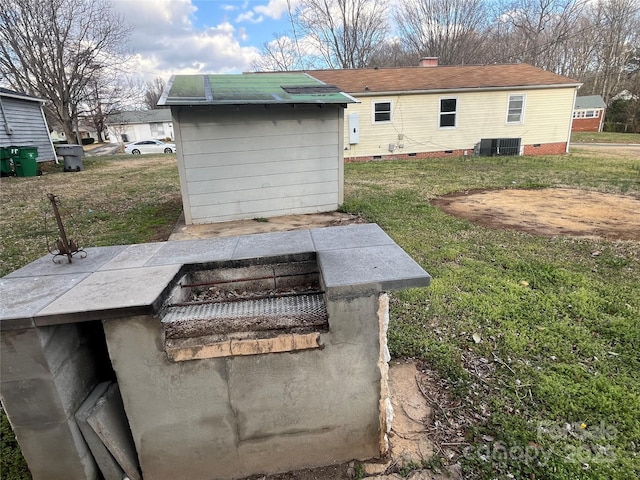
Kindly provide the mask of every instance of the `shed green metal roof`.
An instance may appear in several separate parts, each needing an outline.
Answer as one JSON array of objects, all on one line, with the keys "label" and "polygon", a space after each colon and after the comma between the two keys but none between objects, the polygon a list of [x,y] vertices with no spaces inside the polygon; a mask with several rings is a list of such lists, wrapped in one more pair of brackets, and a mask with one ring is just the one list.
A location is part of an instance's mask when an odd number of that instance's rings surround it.
[{"label": "shed green metal roof", "polygon": [[352,97],[342,92],[335,86],[326,84],[304,73],[244,73],[246,74],[179,75],[172,76],[157,105],[204,105],[279,104],[345,104],[358,102]]}]

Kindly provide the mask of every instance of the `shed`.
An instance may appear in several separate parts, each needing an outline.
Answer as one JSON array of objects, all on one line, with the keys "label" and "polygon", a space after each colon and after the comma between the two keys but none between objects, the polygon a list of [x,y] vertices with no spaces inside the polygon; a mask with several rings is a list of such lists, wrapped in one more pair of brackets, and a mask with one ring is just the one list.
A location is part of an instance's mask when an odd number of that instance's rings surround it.
[{"label": "shed", "polygon": [[46,120],[42,108],[44,100],[0,87],[0,146],[4,147],[13,146],[38,146],[38,162],[56,161],[56,154],[50,137]]},{"label": "shed", "polygon": [[169,81],[158,104],[171,106],[185,219],[187,224],[213,223],[233,220],[334,211],[343,201],[343,148],[344,109],[348,103],[357,102],[351,97],[305,73],[249,74],[230,75],[176,75]]}]

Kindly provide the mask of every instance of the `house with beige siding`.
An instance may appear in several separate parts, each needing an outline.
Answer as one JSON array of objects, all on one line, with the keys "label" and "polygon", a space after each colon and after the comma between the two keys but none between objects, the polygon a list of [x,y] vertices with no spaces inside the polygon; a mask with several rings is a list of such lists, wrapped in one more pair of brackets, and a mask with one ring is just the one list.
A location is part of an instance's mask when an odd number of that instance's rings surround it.
[{"label": "house with beige siding", "polygon": [[373,159],[473,155],[511,155],[557,154],[568,152],[574,104],[579,82],[526,64],[492,65],[437,66],[437,62],[431,60],[418,67],[307,71],[310,75],[328,84],[334,85],[361,102],[349,104],[345,114],[344,155],[346,160],[356,161]]},{"label": "house with beige siding", "polygon": [[344,108],[355,99],[303,73],[280,73],[276,74],[210,75],[175,75],[167,85],[158,104],[170,106],[176,142],[178,167],[186,224],[213,223],[234,220],[335,211],[343,201],[343,152]]}]

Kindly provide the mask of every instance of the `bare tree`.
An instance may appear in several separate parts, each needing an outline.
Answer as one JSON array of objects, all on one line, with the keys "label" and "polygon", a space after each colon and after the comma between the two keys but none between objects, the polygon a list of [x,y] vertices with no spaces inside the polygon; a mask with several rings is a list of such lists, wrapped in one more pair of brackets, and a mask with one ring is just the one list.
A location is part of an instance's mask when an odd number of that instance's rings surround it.
[{"label": "bare tree", "polygon": [[[562,63],[567,42],[573,37],[579,35],[577,24],[586,4],[585,0],[507,0],[500,5],[501,12],[497,17],[490,36],[495,46],[494,53],[497,57],[493,60],[512,63],[523,62],[551,70],[562,69],[557,64]],[[588,41],[588,34],[581,39]]]},{"label": "bare tree", "polygon": [[159,106],[157,105],[166,85],[165,80],[161,77],[157,77],[152,81],[148,81],[145,85],[144,100],[144,104],[147,109],[151,110],[163,108],[170,108],[166,106]]},{"label": "bare tree", "polygon": [[485,0],[400,0],[394,12],[394,17],[404,43],[409,50],[415,53],[415,57],[428,56],[439,57],[439,64],[457,64],[480,63],[482,59],[482,52],[485,46],[482,36],[483,31],[488,22],[489,12],[488,5]]},{"label": "bare tree", "polygon": [[251,68],[255,71],[288,71],[304,69],[305,67],[302,62],[301,53],[295,41],[285,34],[274,34],[274,39],[262,45],[260,57],[252,62]]},{"label": "bare tree", "polygon": [[376,46],[384,41],[389,31],[388,5],[386,0],[301,0],[293,16],[293,22],[298,28],[298,32],[317,49],[318,54],[329,68],[362,68],[367,66],[368,61]]},{"label": "bare tree", "polygon": [[12,88],[50,100],[45,107],[60,124],[69,140],[77,135],[77,119],[92,82],[100,81],[99,74],[107,67],[121,63],[130,29],[122,17],[114,12],[108,0],[0,0],[0,66]]},{"label": "bare tree", "polygon": [[79,115],[85,117],[92,125],[97,133],[99,143],[104,141],[103,134],[107,132],[107,116],[127,109],[138,108],[142,101],[142,97],[147,93],[143,88],[140,81],[135,77],[131,77],[116,69],[106,69],[100,73],[100,78],[94,78],[88,83],[85,98],[79,107]]},{"label": "bare tree", "polygon": [[590,11],[591,16],[596,19],[595,43],[597,47],[596,67],[594,73],[593,92],[601,95],[607,102],[623,88],[628,71],[629,65],[633,63],[635,54],[640,50],[640,2],[636,0],[601,0],[594,5]]},{"label": "bare tree", "polygon": [[400,39],[396,38],[384,42],[376,47],[369,59],[367,67],[371,68],[400,67],[416,66],[418,61],[421,56],[417,55],[415,51],[411,51],[402,43]]}]

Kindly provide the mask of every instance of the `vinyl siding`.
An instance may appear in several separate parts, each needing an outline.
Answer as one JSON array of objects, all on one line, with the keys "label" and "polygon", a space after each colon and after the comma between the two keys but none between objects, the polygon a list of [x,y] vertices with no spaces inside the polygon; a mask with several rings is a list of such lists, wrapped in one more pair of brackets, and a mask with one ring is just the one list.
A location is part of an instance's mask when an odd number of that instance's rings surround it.
[{"label": "vinyl siding", "polygon": [[186,223],[206,223],[294,214],[312,213],[336,210],[342,201],[342,149],[343,109],[337,106],[281,107],[245,107],[238,108],[172,107]]},{"label": "vinyl siding", "polygon": [[0,115],[0,146],[34,146],[38,147],[38,161],[40,162],[56,160],[56,156],[50,139],[48,127],[43,116],[40,102],[25,100],[2,96],[1,100],[6,120],[14,131],[9,135],[5,127],[4,120]]},{"label": "vinyl siding", "polygon": [[[390,154],[389,145],[394,144],[396,153],[433,152],[451,150],[470,150],[483,138],[522,138],[522,145],[567,142],[572,116],[575,88],[541,89],[465,92],[441,94],[423,94],[383,95],[372,97],[355,95],[362,103],[349,105],[346,114],[358,113],[360,120],[360,135],[358,144],[349,145],[349,130],[345,129],[345,157],[358,157]],[[457,98],[457,109],[456,128],[439,128],[440,98]],[[526,94],[523,122],[518,124],[506,124],[509,94]],[[392,101],[392,119],[390,123],[376,124],[372,122],[372,104],[378,101]]]}]

